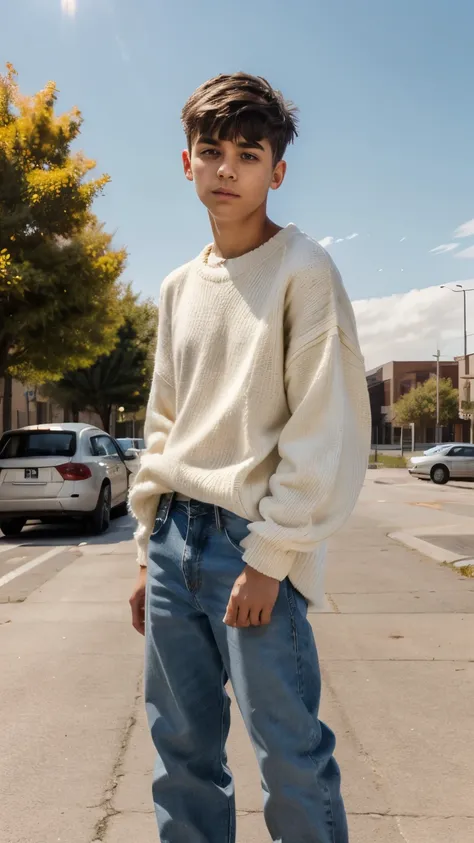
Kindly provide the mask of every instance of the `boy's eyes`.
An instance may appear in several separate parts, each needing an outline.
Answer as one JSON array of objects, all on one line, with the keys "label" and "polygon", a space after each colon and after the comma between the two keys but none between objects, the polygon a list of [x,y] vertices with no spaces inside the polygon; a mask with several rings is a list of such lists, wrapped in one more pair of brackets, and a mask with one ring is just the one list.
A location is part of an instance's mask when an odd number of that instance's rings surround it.
[{"label": "boy's eyes", "polygon": [[[205,149],[201,151],[201,155],[208,157],[217,157],[221,152],[217,149],[212,147],[212,148]],[[248,152],[242,152],[241,156],[243,160],[248,161],[258,161],[259,159],[254,155]]]}]

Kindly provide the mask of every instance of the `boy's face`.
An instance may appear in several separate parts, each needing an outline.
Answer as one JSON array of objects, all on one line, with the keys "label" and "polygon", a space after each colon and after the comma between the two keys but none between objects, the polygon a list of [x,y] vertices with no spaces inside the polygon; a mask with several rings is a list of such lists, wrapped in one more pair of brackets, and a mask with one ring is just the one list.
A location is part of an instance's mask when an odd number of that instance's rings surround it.
[{"label": "boy's face", "polygon": [[242,138],[235,141],[221,140],[215,137],[199,137],[193,142],[191,152],[183,151],[183,162],[185,175],[188,180],[194,181],[198,196],[216,221],[232,222],[247,218],[266,202],[268,191],[280,187],[286,171],[286,164],[282,161],[275,165],[269,140],[263,139],[259,142],[249,143]]}]

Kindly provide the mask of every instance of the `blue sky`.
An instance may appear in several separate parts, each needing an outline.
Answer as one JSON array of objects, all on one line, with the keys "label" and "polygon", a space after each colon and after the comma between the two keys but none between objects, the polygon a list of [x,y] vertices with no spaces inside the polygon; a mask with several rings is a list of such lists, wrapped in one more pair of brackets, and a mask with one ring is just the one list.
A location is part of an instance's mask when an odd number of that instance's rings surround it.
[{"label": "blue sky", "polygon": [[[380,299],[396,294],[395,303],[411,290],[474,278],[474,256],[457,256],[474,246],[474,222],[471,236],[456,238],[453,233],[474,217],[474,116],[472,104],[474,5],[471,0],[445,0],[273,0],[197,3],[184,0],[174,5],[154,0],[21,0],[3,5],[0,56],[16,65],[22,90],[32,93],[53,78],[60,90],[59,110],[79,105],[85,119],[80,146],[113,178],[104,197],[97,202],[96,211],[130,253],[126,277],[144,294],[156,297],[162,277],[192,256],[210,239],[206,215],[181,173],[180,152],[184,144],[179,117],[183,102],[199,83],[220,72],[244,70],[265,76],[301,109],[301,136],[288,154],[289,172],[282,190],[271,198],[270,215],[282,224],[293,221],[311,235],[328,243],[353,300]],[[458,299],[445,293],[437,319],[447,307],[454,315],[453,340],[446,354],[456,353]],[[452,250],[436,254],[430,250],[451,244]],[[432,329],[443,336],[443,326]]]}]

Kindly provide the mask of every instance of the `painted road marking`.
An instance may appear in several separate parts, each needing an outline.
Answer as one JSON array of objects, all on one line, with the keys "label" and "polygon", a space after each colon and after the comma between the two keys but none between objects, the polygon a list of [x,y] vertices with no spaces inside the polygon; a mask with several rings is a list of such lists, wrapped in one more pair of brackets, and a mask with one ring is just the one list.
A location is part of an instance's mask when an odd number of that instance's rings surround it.
[{"label": "painted road marking", "polygon": [[13,549],[17,548],[21,546],[21,544],[11,544],[1,543],[0,546],[0,553],[7,552]]},{"label": "painted road marking", "polygon": [[0,578],[0,588],[7,584],[19,576],[33,569],[62,552],[66,552],[69,548],[63,546],[54,548],[30,561]]},{"label": "painted road marking", "polygon": [[414,503],[410,503],[410,505],[415,506],[429,508],[439,510],[441,509],[441,504],[433,502],[412,502]]}]

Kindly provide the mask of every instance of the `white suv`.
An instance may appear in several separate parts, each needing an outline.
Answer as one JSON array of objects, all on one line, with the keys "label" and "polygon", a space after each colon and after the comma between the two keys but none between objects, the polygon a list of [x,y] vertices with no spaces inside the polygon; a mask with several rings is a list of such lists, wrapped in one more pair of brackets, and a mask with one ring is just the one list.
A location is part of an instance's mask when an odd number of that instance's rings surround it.
[{"label": "white suv", "polygon": [[0,528],[6,536],[18,535],[28,520],[56,521],[65,517],[82,519],[92,532],[100,533],[108,529],[112,507],[126,514],[130,471],[125,463],[137,459],[134,453],[122,451],[113,438],[98,428],[87,424],[69,424],[63,423],[32,426],[6,432],[0,440]]}]

